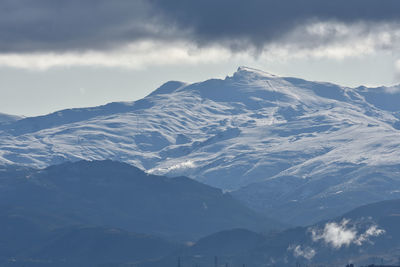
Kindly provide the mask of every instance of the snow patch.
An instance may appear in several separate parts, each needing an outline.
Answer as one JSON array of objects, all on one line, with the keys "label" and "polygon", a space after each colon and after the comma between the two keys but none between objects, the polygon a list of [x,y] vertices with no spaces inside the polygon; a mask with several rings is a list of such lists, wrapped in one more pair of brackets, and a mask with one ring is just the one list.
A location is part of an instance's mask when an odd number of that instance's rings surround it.
[{"label": "snow patch", "polygon": [[148,169],[148,173],[167,173],[179,170],[181,170],[195,168],[196,166],[193,161],[189,160],[184,162],[183,162],[170,166],[166,168],[157,168],[149,170]]}]

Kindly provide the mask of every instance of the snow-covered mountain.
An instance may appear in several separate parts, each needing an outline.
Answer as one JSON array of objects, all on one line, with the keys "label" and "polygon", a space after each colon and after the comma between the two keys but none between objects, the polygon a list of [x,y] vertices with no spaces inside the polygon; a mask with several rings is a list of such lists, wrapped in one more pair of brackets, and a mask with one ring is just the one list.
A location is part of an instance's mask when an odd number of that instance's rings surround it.
[{"label": "snow-covered mountain", "polygon": [[[0,163],[5,164],[20,164],[36,167],[43,167],[64,161],[112,159],[129,163],[152,173],[174,176],[186,175],[202,182],[227,190],[239,190],[233,193],[252,207],[262,211],[277,212],[278,218],[294,223],[308,223],[338,214],[360,205],[375,201],[400,197],[400,87],[369,88],[365,87],[349,88],[327,83],[305,81],[300,79],[280,77],[246,67],[240,67],[237,72],[223,80],[215,79],[193,84],[186,84],[179,82],[168,82],[143,99],[135,102],[113,103],[100,107],[65,110],[44,116],[24,119],[0,125]],[[304,211],[306,215],[293,222]]]},{"label": "snow-covered mountain", "polygon": [[4,113],[0,113],[0,123],[4,123],[13,122],[21,119],[24,118],[19,116],[6,114]]}]

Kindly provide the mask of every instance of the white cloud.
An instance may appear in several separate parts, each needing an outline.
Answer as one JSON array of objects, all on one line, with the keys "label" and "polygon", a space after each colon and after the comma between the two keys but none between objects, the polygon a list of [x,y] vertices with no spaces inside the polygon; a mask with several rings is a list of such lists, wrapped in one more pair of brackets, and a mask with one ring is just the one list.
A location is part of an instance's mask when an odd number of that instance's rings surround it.
[{"label": "white cloud", "polygon": [[[316,22],[297,28],[282,39],[268,44],[262,48],[247,48],[235,52],[222,45],[217,45],[201,47],[189,41],[161,41],[151,40],[134,42],[117,49],[109,51],[62,52],[14,53],[0,53],[0,66],[38,70],[44,70],[55,67],[82,66],[117,67],[132,69],[141,69],[153,66],[184,65],[228,62],[233,60],[247,62],[256,60],[260,62],[273,62],[292,59],[313,58],[342,59],[352,57],[361,57],[370,55],[378,51],[385,50],[391,51],[398,50],[400,46],[400,31],[398,25],[384,24],[379,24],[372,27],[361,24],[348,24],[333,22]],[[400,71],[400,63],[396,63],[396,68]]]},{"label": "white cloud", "polygon": [[293,256],[297,258],[300,257],[302,257],[308,260],[311,260],[316,255],[316,251],[313,249],[309,247],[304,247],[303,249],[301,245],[291,245],[293,246],[289,246],[288,251],[293,251]]},{"label": "white cloud", "polygon": [[356,244],[360,246],[365,242],[369,242],[369,238],[372,237],[376,237],[381,235],[385,233],[386,232],[382,229],[379,229],[378,226],[374,225],[372,225],[362,234],[358,236],[358,238],[353,242]]},{"label": "white cloud", "polygon": [[327,223],[322,231],[318,231],[314,230],[312,232],[312,238],[314,242],[322,239],[326,243],[334,247],[335,248],[339,248],[343,246],[349,246],[356,238],[357,233],[355,229],[349,228],[347,227],[349,220],[343,220],[340,224],[334,223],[336,222]]},{"label": "white cloud", "polygon": [[364,233],[358,233],[356,226],[350,226],[350,220],[344,219],[340,223],[330,222],[325,224],[324,229],[311,229],[312,239],[315,242],[322,240],[326,244],[336,249],[353,244],[360,246],[365,242],[369,242],[371,237],[376,237],[381,235],[385,233],[384,229],[380,229],[375,225],[370,226]]},{"label": "white cloud", "polygon": [[215,47],[199,48],[192,44],[181,42],[172,43],[170,42],[144,41],[129,44],[129,45],[119,49],[110,51],[96,51],[76,52],[54,53],[24,53],[0,54],[0,66],[4,66],[17,68],[39,70],[44,70],[55,67],[85,66],[118,67],[132,69],[142,69],[151,66],[158,66],[184,64],[213,63],[228,59],[232,56],[232,52],[228,49],[220,47]]},{"label": "white cloud", "polygon": [[397,24],[377,24],[373,26],[360,23],[351,24],[347,24],[335,22],[315,22],[304,26],[300,26],[287,35],[284,39],[266,46],[263,54],[269,54],[269,57],[276,55],[282,59],[295,58],[324,58],[340,60],[346,58],[367,56],[382,50],[393,51],[399,50],[400,44],[400,31]]}]

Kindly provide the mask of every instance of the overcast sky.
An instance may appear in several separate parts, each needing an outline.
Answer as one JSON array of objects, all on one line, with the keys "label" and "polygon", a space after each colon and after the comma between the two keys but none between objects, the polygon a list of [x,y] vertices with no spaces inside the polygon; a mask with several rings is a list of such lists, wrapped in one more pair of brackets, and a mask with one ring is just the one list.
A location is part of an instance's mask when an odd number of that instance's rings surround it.
[{"label": "overcast sky", "polygon": [[313,80],[329,81],[348,86],[369,85],[391,85],[400,82],[400,1],[393,0],[200,0],[37,0],[1,0],[0,5],[0,112],[28,116],[44,114],[64,108],[98,105],[113,101],[131,101],[143,97],[167,80],[199,81],[213,77],[224,77],[233,73],[239,65],[246,65],[284,76],[295,76]]}]

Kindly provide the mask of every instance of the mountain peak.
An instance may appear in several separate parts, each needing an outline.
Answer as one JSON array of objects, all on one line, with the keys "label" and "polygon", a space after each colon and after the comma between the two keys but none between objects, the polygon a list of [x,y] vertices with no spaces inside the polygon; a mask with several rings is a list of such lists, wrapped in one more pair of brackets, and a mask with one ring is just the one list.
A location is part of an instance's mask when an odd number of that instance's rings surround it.
[{"label": "mountain peak", "polygon": [[241,75],[255,74],[255,75],[260,76],[272,78],[276,78],[279,77],[275,75],[268,72],[264,71],[258,69],[245,66],[239,66],[237,70],[234,74],[234,76]]}]

